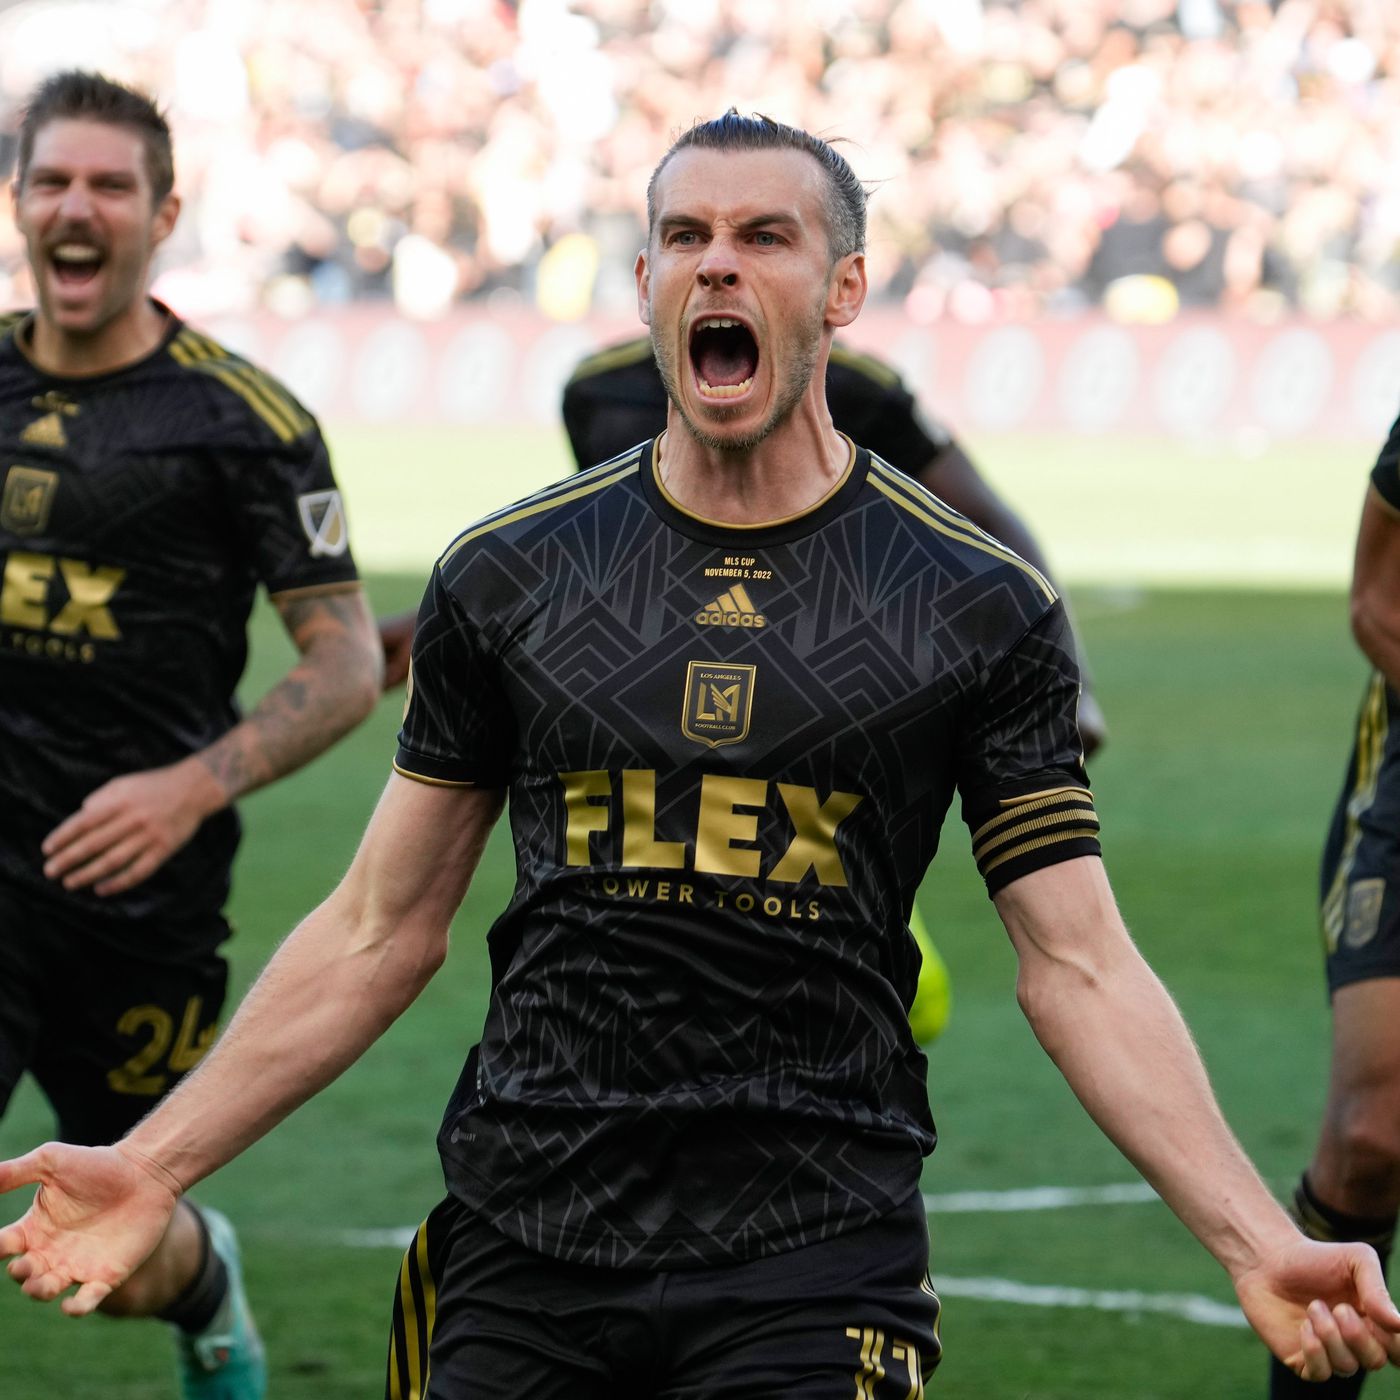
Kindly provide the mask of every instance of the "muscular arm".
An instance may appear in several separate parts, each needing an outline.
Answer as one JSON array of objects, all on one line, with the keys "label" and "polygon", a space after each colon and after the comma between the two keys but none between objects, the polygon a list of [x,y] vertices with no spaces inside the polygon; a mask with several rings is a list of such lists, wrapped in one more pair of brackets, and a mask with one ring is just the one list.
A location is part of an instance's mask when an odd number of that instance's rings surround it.
[{"label": "muscular arm", "polygon": [[381,648],[361,590],[355,588],[330,592],[287,595],[273,601],[300,655],[296,666],[259,701],[250,714],[209,747],[169,766],[120,776],[90,793],[80,809],[51,832],[44,844],[45,874],[70,889],[89,887],[101,897],[121,893],[148,878],[193,836],[202,821],[240,796],[293,771],[330,746],[368,714],[379,692]]},{"label": "muscular arm", "polygon": [[[957,443],[952,441],[917,473],[917,479],[938,496],[1053,580],[1048,564],[1035,536],[1018,514],[997,494]],[[1092,756],[1105,742],[1107,735],[1106,722],[1095,695],[1082,639],[1070,618],[1082,685],[1079,720],[1086,758]]]},{"label": "muscular arm", "polygon": [[1368,489],[1358,532],[1351,589],[1350,606],[1352,633],[1364,654],[1381,673],[1392,688],[1400,689],[1400,516],[1372,486]]},{"label": "muscular arm", "polygon": [[[1176,1006],[1126,934],[1099,858],[1086,856],[1037,871],[1003,888],[994,900],[1019,957],[1017,997],[1036,1035],[1090,1115],[1229,1273],[1251,1324],[1279,1357],[1314,1379],[1361,1364],[1382,1365],[1386,1354],[1400,1355],[1394,1339],[1400,1317],[1385,1294],[1378,1263],[1365,1247],[1319,1246],[1304,1240],[1268,1192],[1228,1127],[1215,1101],[1198,1054]],[[1361,1319],[1372,1318],[1383,1337]]]},{"label": "muscular arm", "polygon": [[78,1148],[51,1143],[0,1167],[0,1192],[34,1180],[44,1186],[28,1214],[0,1233],[0,1255],[18,1255],[9,1271],[35,1299],[52,1300],[75,1282],[82,1286],[63,1306],[73,1315],[90,1311],[136,1268],[159,1239],[181,1192],[235,1156],[348,1067],[418,995],[446,955],[449,927],[502,803],[499,792],[421,784],[393,775],[350,867],[339,887],[288,936],[249,992],[222,1038],[192,1073],[120,1143],[110,1148]]}]

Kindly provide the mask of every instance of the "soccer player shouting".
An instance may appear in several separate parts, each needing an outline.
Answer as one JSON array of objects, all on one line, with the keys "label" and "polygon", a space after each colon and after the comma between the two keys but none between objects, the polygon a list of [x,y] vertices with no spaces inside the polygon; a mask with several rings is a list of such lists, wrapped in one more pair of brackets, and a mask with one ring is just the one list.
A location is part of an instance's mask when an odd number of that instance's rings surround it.
[{"label": "soccer player shouting", "polygon": [[490,935],[494,987],[482,1037],[466,1063],[438,1136],[449,1188],[404,1259],[391,1344],[388,1394],[436,1397],[755,1395],[809,1399],[917,1395],[940,1350],[918,1176],[934,1139],[921,1056],[906,1019],[915,976],[907,913],[956,789],[979,865],[1020,959],[1019,997],[1038,1035],[1089,1110],[1228,1270],[1247,1315],[1276,1353],[1314,1378],[1400,1358],[1400,1320],[1369,1247],[1306,1241],[1266,1191],[1222,1121],[1181,1018],[1125,934],[1103,872],[1074,716],[1078,685],[1062,603],[1038,572],[832,428],[821,386],[832,333],[858,315],[865,296],[863,187],[831,146],[799,130],[733,113],[683,134],[654,174],[637,291],[672,403],[663,436],[470,526],[437,562],[423,603],[396,768],[345,881],[285,942],[204,1064],[126,1138],[106,1150],[47,1145],[0,1169],[0,1188],[40,1180],[40,1198],[0,1239],[12,1273],[33,1296],[87,1312],[138,1264],[186,1190],[344,1069],[411,1001],[445,957],[448,926],[507,793],[519,878]]},{"label": "soccer player shouting", "polygon": [[[13,202],[37,289],[37,310],[0,318],[0,1068],[0,1111],[26,1069],[53,1105],[64,1142],[105,1145],[129,1129],[200,1058],[214,1037],[226,988],[224,904],[240,828],[230,803],[312,758],[364,717],[374,702],[379,661],[326,451],[312,418],[274,381],[184,324],[144,293],[151,257],[176,224],[170,131],[146,97],[90,73],[63,72],[33,95],[21,127]],[[262,1349],[243,1298],[235,1236],[222,1215],[181,1202],[145,1245],[145,1262],[101,1301],[110,1314],[160,1316],[175,1325],[185,1395],[203,1400],[255,1400],[264,1393]],[[246,658],[248,614],[257,582],[266,585],[301,659],[241,722],[232,697]]]}]

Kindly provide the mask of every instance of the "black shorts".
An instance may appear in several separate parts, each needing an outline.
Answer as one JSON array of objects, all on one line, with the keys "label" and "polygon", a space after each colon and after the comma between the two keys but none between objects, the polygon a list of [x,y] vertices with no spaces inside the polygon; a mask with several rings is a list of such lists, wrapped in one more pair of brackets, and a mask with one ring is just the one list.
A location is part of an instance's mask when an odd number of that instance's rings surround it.
[{"label": "black shorts", "polygon": [[218,945],[229,933],[220,916],[201,915],[198,929],[166,930],[159,923],[105,920],[95,937],[93,915],[0,883],[0,1115],[24,1071],[32,1073],[55,1111],[59,1139],[83,1145],[107,1144],[122,1136],[197,1062],[214,1038],[226,991],[227,964],[215,951],[161,957],[162,948]]},{"label": "black shorts", "polygon": [[1321,919],[1329,991],[1363,980],[1400,976],[1400,699],[1377,672],[1371,676],[1361,708],[1345,782],[1332,816],[1321,869]]},{"label": "black shorts", "polygon": [[565,1263],[533,1251],[497,1232],[451,1195],[422,1224],[404,1258],[394,1305],[386,1400],[693,1400],[742,1395],[747,1400],[906,1400],[919,1396],[940,1355],[938,1299],[928,1279],[928,1223],[918,1194],[895,1212],[832,1240],[742,1264],[656,1272]]}]

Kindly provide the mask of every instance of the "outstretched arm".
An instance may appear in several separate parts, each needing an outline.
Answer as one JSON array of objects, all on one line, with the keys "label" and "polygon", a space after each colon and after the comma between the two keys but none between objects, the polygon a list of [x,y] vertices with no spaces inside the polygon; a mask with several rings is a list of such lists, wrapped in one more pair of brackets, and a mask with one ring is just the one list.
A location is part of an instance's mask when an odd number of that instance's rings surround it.
[{"label": "outstretched arm", "polygon": [[1093,1118],[1228,1272],[1249,1322],[1278,1357],[1309,1381],[1400,1362],[1400,1314],[1387,1294],[1377,1258],[1367,1245],[1320,1245],[1302,1237],[1260,1180],[1225,1122],[1185,1024],[1170,997],[1134,946],[1121,921],[1099,858],[1081,857],[1034,872],[1006,886],[994,898],[1019,957],[1018,999],[1038,1038]]},{"label": "outstretched arm", "polygon": [[235,1156],[348,1067],[416,997],[446,955],[448,930],[502,804],[499,792],[423,784],[393,775],[342,884],[282,944],[242,1003],[224,1036],[191,1074],[124,1139],[111,1148],[80,1148],[51,1143],[0,1167],[0,1192],[37,1181],[41,1187],[28,1214],[0,1233],[0,1257],[14,1256],[8,1271],[35,1299],[52,1300],[76,1282],[81,1287],[63,1306],[72,1315],[89,1312],[136,1268],[158,1241],[181,1192]]},{"label": "outstretched arm", "polygon": [[80,809],[55,828],[44,841],[45,874],[68,889],[91,887],[100,896],[119,894],[143,882],[192,837],[204,820],[242,795],[290,773],[327,748],[367,716],[377,699],[381,666],[380,644],[358,585],[337,591],[284,595],[273,600],[300,655],[296,666],[260,700],[250,714],[210,746],[166,767],[122,775],[91,792]]},{"label": "outstretched arm", "polygon": [[1373,485],[1366,495],[1356,546],[1350,602],[1352,632],[1360,648],[1392,688],[1400,688],[1400,514],[1384,500]]},{"label": "outstretched arm", "polygon": [[[951,441],[916,474],[919,481],[955,509],[1037,568],[1047,579],[1052,577],[1044,553],[1029,527],[987,481],[956,441]],[[1107,742],[1107,725],[1095,694],[1082,638],[1070,619],[1082,686],[1079,708],[1079,725],[1086,760]],[[1071,611],[1066,597],[1066,612]]]}]

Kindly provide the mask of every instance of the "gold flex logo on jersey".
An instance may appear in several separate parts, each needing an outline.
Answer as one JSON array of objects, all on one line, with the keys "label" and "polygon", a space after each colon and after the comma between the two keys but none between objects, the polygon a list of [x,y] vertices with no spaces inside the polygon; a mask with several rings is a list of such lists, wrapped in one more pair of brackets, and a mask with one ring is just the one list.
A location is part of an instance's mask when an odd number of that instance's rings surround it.
[{"label": "gold flex logo on jersey", "polygon": [[687,670],[681,731],[688,738],[712,748],[740,742],[748,735],[750,725],[756,666],[690,661]]},{"label": "gold flex logo on jersey", "polygon": [[700,625],[742,628],[761,628],[766,626],[766,618],[759,612],[742,584],[735,585],[696,613],[694,621]]},{"label": "gold flex logo on jersey", "polygon": [[47,526],[59,479],[56,472],[14,464],[8,471],[0,501],[0,526],[18,536],[40,534]]}]

